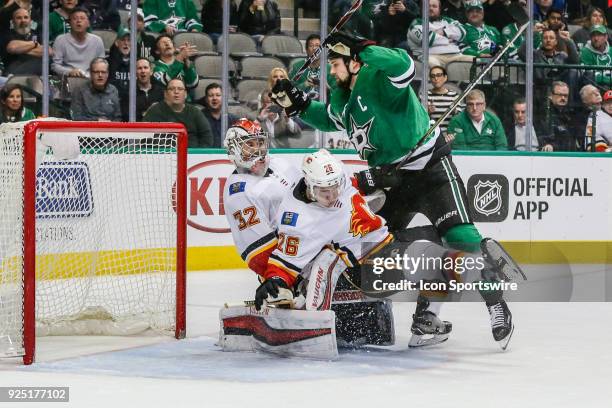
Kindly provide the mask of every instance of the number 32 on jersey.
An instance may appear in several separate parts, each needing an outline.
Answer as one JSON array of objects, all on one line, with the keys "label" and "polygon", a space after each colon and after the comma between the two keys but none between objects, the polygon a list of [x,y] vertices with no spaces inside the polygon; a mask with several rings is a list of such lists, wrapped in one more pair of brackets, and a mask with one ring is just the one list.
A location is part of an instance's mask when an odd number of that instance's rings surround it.
[{"label": "number 32 on jersey", "polygon": [[255,206],[250,206],[237,211],[232,214],[234,218],[238,223],[238,227],[240,231],[253,226],[259,224],[260,222],[259,218],[257,218],[257,210]]}]

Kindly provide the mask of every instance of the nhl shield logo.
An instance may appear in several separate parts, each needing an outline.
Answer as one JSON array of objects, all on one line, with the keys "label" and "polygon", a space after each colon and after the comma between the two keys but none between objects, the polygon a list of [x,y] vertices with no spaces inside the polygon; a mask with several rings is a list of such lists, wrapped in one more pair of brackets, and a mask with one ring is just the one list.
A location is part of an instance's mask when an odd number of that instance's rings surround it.
[{"label": "nhl shield logo", "polygon": [[509,197],[509,184],[508,180],[504,175],[498,174],[474,174],[468,179],[467,190],[469,201],[471,205],[470,212],[473,221],[478,222],[502,222],[508,217]]},{"label": "nhl shield logo", "polygon": [[501,187],[498,181],[491,182],[489,181],[483,182],[479,180],[475,186],[474,207],[478,212],[487,216],[498,212],[502,205],[501,194]]}]

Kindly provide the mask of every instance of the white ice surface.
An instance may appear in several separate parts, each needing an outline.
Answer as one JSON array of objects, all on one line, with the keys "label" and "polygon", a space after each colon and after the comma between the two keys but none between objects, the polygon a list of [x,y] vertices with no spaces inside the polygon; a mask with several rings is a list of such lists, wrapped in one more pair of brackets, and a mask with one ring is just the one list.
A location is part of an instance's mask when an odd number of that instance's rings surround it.
[{"label": "white ice surface", "polygon": [[[220,271],[188,274],[188,338],[182,341],[155,337],[116,338],[89,337],[67,338],[42,338],[38,341],[37,363],[29,367],[21,366],[17,359],[0,359],[0,386],[70,386],[70,403],[47,403],[43,406],[96,407],[107,408],[132,407],[296,407],[317,405],[323,407],[497,407],[589,407],[610,407],[612,399],[612,303],[511,303],[516,329],[509,350],[503,353],[492,339],[486,309],[482,303],[446,304],[442,310],[442,317],[453,322],[453,332],[448,342],[427,350],[407,350],[410,319],[415,304],[394,303],[398,344],[388,350],[343,351],[339,361],[329,362],[289,359],[249,353],[223,353],[214,345],[218,330],[218,309],[225,302],[251,298],[256,284],[248,271]],[[9,407],[15,404],[0,403],[0,407]],[[29,402],[28,407],[44,405]]]}]

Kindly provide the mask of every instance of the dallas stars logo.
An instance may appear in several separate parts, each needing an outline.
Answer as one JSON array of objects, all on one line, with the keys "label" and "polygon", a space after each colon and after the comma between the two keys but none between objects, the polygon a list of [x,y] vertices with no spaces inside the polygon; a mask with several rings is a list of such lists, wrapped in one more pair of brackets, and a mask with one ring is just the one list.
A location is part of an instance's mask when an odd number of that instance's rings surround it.
[{"label": "dallas stars logo", "polygon": [[479,38],[476,42],[478,49],[481,50],[489,49],[491,46],[491,40],[485,35]]},{"label": "dallas stars logo", "polygon": [[377,149],[369,143],[369,133],[371,129],[374,118],[373,116],[368,122],[361,126],[357,125],[352,115],[350,115],[351,123],[351,129],[349,133],[349,137],[355,148],[358,152],[360,157],[365,160],[367,152],[371,152]]}]

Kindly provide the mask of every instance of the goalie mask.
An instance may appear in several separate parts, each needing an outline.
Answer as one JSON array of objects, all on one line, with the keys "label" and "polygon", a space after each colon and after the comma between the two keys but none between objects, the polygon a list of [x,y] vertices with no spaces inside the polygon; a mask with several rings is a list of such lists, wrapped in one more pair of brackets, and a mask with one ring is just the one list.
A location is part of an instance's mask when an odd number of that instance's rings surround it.
[{"label": "goalie mask", "polygon": [[256,175],[262,176],[266,173],[269,163],[268,149],[269,143],[268,133],[263,130],[258,122],[242,118],[237,121],[227,130],[224,142],[225,147],[229,157],[238,170],[247,171]]},{"label": "goalie mask", "polygon": [[316,202],[323,207],[330,207],[337,201],[344,186],[345,181],[345,177],[342,164],[325,149],[320,150],[304,157],[302,165],[308,198]]}]

